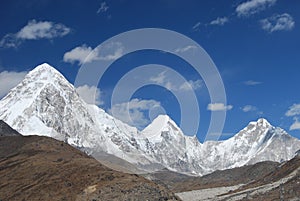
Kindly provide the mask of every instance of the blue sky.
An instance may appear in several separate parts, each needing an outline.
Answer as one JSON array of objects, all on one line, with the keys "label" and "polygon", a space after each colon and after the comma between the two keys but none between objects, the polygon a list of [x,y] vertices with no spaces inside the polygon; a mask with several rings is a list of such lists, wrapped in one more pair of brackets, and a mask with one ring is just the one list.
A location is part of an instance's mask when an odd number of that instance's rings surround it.
[{"label": "blue sky", "polygon": [[98,86],[78,86],[79,93],[89,102],[95,100],[90,96],[96,92],[96,103],[107,111],[114,114],[119,118],[141,129],[145,126],[159,113],[166,113],[180,125],[181,118],[180,103],[170,89],[184,90],[187,85],[179,82],[163,70],[148,78],[155,84],[140,87],[129,100],[131,120],[124,113],[127,103],[120,102],[112,105],[111,100],[113,91],[117,83],[125,74],[141,65],[158,64],[170,67],[183,76],[196,95],[198,102],[200,118],[198,137],[202,142],[209,125],[212,112],[226,112],[226,120],[221,139],[226,139],[247,125],[249,122],[264,116],[272,125],[281,127],[300,139],[300,94],[297,89],[300,84],[300,25],[300,2],[296,0],[261,0],[227,1],[223,0],[203,1],[160,0],[156,1],[138,1],[120,0],[110,1],[84,0],[63,1],[33,0],[29,1],[13,0],[0,5],[0,97],[4,96],[14,85],[23,79],[25,74],[39,64],[46,62],[58,69],[71,83],[75,82],[76,76],[86,57],[96,47],[104,41],[118,34],[135,29],[148,28],[159,28],[171,30],[187,36],[203,47],[215,64],[222,78],[226,92],[227,103],[212,103],[205,83],[200,75],[186,62],[171,54],[148,50],[122,55],[122,48],[116,44],[110,48],[112,52],[108,55],[90,55],[89,59],[116,60],[105,73]]}]

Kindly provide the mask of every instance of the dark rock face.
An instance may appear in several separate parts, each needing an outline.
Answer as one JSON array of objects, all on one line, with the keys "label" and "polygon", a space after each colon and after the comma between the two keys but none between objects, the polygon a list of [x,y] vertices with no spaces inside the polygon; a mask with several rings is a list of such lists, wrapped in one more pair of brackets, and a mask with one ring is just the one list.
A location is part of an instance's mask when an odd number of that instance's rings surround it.
[{"label": "dark rock face", "polygon": [[16,136],[21,135],[21,134],[17,132],[17,131],[12,128],[2,120],[0,120],[0,136]]}]

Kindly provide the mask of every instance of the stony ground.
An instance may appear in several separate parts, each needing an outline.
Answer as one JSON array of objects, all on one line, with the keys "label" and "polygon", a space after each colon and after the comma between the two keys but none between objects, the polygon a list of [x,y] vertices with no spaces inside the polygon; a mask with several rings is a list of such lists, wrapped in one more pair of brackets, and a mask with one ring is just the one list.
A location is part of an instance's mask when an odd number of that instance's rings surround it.
[{"label": "stony ground", "polygon": [[279,163],[267,161],[266,162],[262,162],[252,165],[235,168],[226,170],[222,170],[216,171],[210,174],[200,177],[191,176],[180,174],[166,170],[163,170],[158,172],[145,175],[145,177],[150,179],[162,185],[166,186],[173,191],[178,193],[187,191],[205,189],[219,187],[233,186],[236,185],[243,184],[263,178],[270,173],[276,171]]},{"label": "stony ground", "polygon": [[246,184],[242,184],[233,186],[210,188],[198,190],[189,191],[176,194],[183,200],[190,201],[207,201],[211,200],[216,201],[236,201],[240,200],[269,201],[274,201],[278,200],[283,201],[287,200],[290,201],[300,201],[300,156],[298,156],[289,161],[282,164],[278,165],[276,169],[263,177],[257,179]]},{"label": "stony ground", "polygon": [[235,186],[222,187],[203,189],[199,190],[195,190],[186,192],[178,193],[177,194],[182,200],[187,201],[213,201],[217,200],[218,196],[229,192],[235,190],[241,186],[239,185],[237,185]]}]

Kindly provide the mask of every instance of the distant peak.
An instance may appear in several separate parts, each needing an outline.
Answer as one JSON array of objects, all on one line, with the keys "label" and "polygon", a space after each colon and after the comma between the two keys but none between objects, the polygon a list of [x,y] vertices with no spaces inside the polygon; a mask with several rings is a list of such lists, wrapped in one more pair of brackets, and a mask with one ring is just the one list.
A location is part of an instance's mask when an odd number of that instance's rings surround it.
[{"label": "distant peak", "polygon": [[174,123],[174,119],[173,121],[170,116],[166,115],[158,115],[152,122],[151,124],[157,124],[166,126],[168,124],[173,125],[171,126],[178,128],[179,130],[179,128],[175,122]]},{"label": "distant peak", "polygon": [[148,133],[161,133],[161,131],[168,130],[169,128],[170,125],[171,127],[172,125],[173,129],[180,130],[180,129],[174,121],[167,115],[159,115],[141,132]]},{"label": "distant peak", "polygon": [[271,124],[265,119],[263,118],[261,118],[257,120],[257,124],[262,126],[265,127],[271,126]]},{"label": "distant peak", "polygon": [[158,115],[144,130],[147,130],[147,127],[149,130],[150,126],[152,129],[153,127],[160,128],[166,126],[166,124],[170,121],[170,117],[167,115]]},{"label": "distant peak", "polygon": [[170,120],[170,117],[169,116],[164,114],[165,115],[161,114],[157,116],[153,121],[153,122],[156,121],[162,121],[166,122]]},{"label": "distant peak", "polygon": [[272,125],[268,122],[269,121],[264,118],[260,118],[256,121],[253,121],[248,124],[251,125],[255,125],[261,127],[269,127]]}]

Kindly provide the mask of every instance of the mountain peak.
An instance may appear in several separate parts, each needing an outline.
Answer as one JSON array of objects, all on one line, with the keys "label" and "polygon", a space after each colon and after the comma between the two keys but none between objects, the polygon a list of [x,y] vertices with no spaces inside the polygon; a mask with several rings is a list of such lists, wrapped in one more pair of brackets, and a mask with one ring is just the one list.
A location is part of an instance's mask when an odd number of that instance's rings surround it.
[{"label": "mountain peak", "polygon": [[264,128],[268,128],[273,126],[264,118],[260,118],[256,121],[253,121],[248,124],[253,126],[250,127],[255,126]]},{"label": "mountain peak", "polygon": [[259,118],[257,121],[258,124],[265,125],[263,126],[271,125],[267,120],[263,118]]},{"label": "mountain peak", "polygon": [[165,128],[169,125],[172,125],[174,127],[179,129],[179,128],[173,120],[167,115],[159,115],[142,131],[145,132],[152,130],[150,131],[153,132],[153,129],[158,130],[158,132],[163,131],[161,130]]},{"label": "mountain peak", "polygon": [[165,114],[161,114],[157,116],[152,122],[158,121],[162,122],[166,122],[170,121],[171,118],[167,115]]},{"label": "mountain peak", "polygon": [[32,80],[33,79],[34,81],[38,80],[42,80],[46,81],[47,80],[49,81],[53,79],[65,79],[61,73],[53,67],[47,63],[44,63],[39,65],[32,70],[26,75],[25,80],[28,79]]},{"label": "mountain peak", "polygon": [[6,122],[15,129],[23,134],[31,134],[35,132],[34,128],[39,127],[38,124],[43,126],[45,122],[49,124],[43,127],[43,131],[39,128],[39,132],[49,133],[52,128],[50,128],[49,120],[42,122],[41,119],[50,117],[49,113],[42,117],[40,115],[50,111],[57,116],[52,119],[54,120],[59,116],[64,114],[64,110],[67,104],[72,100],[77,101],[81,101],[78,97],[72,84],[69,83],[64,76],[53,67],[46,63],[43,63],[35,68],[26,75],[22,82],[12,89],[10,91],[0,102],[0,118]]},{"label": "mountain peak", "polygon": [[36,70],[44,69],[47,70],[53,70],[54,69],[55,71],[55,68],[49,64],[45,62],[46,63],[43,63],[37,66],[33,69],[33,71]]},{"label": "mountain peak", "polygon": [[170,131],[178,133],[178,132],[181,133],[182,137],[184,135],[181,130],[173,120],[167,115],[159,115],[141,132],[144,134],[149,137],[150,136],[162,136],[160,135],[164,132],[170,132]]},{"label": "mountain peak", "polygon": [[171,118],[167,115],[159,115],[141,132],[146,133],[159,134],[164,127],[165,127],[170,119]]}]

